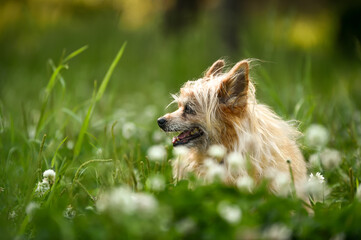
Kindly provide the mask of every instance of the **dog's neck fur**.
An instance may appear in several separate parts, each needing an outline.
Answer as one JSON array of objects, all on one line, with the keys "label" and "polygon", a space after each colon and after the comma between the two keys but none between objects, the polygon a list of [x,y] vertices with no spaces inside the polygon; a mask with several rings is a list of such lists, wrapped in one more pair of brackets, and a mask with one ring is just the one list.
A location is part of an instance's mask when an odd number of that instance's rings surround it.
[{"label": "dog's neck fur", "polygon": [[[209,135],[211,144],[220,144],[226,147],[228,152],[235,151],[242,154],[245,159],[249,159],[254,169],[252,176],[258,180],[267,173],[268,170],[275,169],[288,174],[289,170],[286,161],[291,160],[294,174],[296,180],[306,179],[306,172],[303,157],[298,148],[296,143],[296,139],[300,134],[295,127],[283,120],[265,105],[257,103],[255,96],[255,87],[250,81],[247,96],[247,104],[238,109],[234,109],[230,112],[224,109],[219,112],[207,113],[208,119],[207,123],[209,129],[214,129]],[[204,171],[199,171],[202,167],[204,159],[207,157],[207,147],[203,148],[191,148],[188,156],[178,160],[178,167],[180,162],[184,171],[177,168],[175,174],[178,179],[185,178],[188,172],[193,172],[201,174]],[[207,106],[207,104],[217,104],[216,101],[209,101],[209,98],[205,99],[198,95],[198,101],[202,99],[207,109],[222,109],[218,106]],[[220,114],[223,119],[221,126],[215,126],[212,119],[216,114]],[[239,175],[249,174],[246,170],[241,172],[236,176],[228,176],[227,182],[234,182]]]}]

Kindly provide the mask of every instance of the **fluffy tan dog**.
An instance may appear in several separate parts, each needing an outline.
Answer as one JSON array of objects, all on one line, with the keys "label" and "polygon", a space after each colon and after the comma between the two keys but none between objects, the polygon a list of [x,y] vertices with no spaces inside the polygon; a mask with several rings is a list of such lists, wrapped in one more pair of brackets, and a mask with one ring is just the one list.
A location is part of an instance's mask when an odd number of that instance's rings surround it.
[{"label": "fluffy tan dog", "polygon": [[[200,177],[204,177],[207,165],[205,161],[209,147],[215,144],[224,146],[228,154],[234,152],[238,153],[242,158],[247,159],[252,167],[252,171],[245,168],[239,168],[235,171],[227,161],[227,157],[218,160],[217,164],[222,165],[227,170],[224,181],[230,184],[235,184],[238,178],[249,175],[257,184],[263,176],[274,177],[278,175],[286,176],[288,181],[291,182],[289,166],[286,160],[290,160],[297,193],[300,192],[301,187],[306,180],[306,166],[302,155],[296,141],[299,133],[295,127],[283,120],[265,105],[257,103],[255,96],[255,88],[249,77],[249,60],[244,60],[239,62],[224,74],[223,69],[225,64],[223,60],[218,60],[207,70],[203,77],[195,81],[189,81],[184,84],[178,96],[173,96],[179,109],[158,119],[158,125],[166,132],[181,132],[178,136],[173,138],[173,147],[184,146],[188,148],[189,152],[178,159],[174,164],[174,177],[178,179],[186,178],[190,171]],[[270,189],[277,192],[280,187],[276,180],[270,184]]]}]

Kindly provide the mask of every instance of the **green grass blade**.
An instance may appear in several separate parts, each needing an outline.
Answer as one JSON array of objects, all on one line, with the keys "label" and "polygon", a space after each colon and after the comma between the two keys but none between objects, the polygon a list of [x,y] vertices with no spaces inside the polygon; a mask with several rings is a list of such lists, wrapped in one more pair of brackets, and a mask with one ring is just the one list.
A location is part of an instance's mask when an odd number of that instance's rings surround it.
[{"label": "green grass blade", "polygon": [[[52,60],[49,60],[50,66],[52,67],[53,71],[46,88],[46,95],[42,105],[41,113],[38,122],[36,129],[36,137],[37,137],[42,126],[44,119],[45,112],[47,105],[49,97],[56,83],[56,79],[60,79],[64,92],[65,86],[65,82],[60,74],[61,70],[66,68],[67,70],[68,66],[64,64],[60,64],[55,68],[54,64]],[[84,46],[68,55],[62,62],[65,63],[87,49],[87,46]]]},{"label": "green grass blade", "polygon": [[79,123],[81,123],[81,118],[78,116],[71,110],[67,108],[62,108],[62,111],[70,116]]},{"label": "green grass blade", "polygon": [[96,97],[96,101],[99,101],[102,97],[106,89],[108,83],[112,75],[115,68],[122,56],[125,48],[126,46],[126,42],[125,42],[120,49],[117,54],[111,65],[102,81],[101,85],[100,86]]},{"label": "green grass blade", "polygon": [[[61,74],[60,75],[60,71],[58,74],[58,78],[60,82],[63,89],[63,91],[65,91],[66,85],[65,81]],[[53,71],[57,70],[56,69],[56,67],[53,61],[52,61],[50,58],[49,63]]]},{"label": "green grass blade", "polygon": [[74,154],[73,161],[79,155],[80,151],[83,141],[86,131],[87,131],[91,116],[95,106],[95,102],[94,100],[90,106],[89,106],[87,114],[84,120],[80,131],[78,137],[77,141],[74,148]]},{"label": "green grass blade", "polygon": [[58,146],[52,159],[51,163],[51,167],[53,170],[55,163],[56,157],[59,149],[67,139],[67,138],[66,136],[63,140]]},{"label": "green grass blade", "polygon": [[76,50],[71,53],[66,57],[65,58],[63,61],[63,63],[65,63],[69,61],[70,60],[84,51],[89,47],[86,45]]},{"label": "green grass blade", "polygon": [[[53,72],[51,77],[46,88],[46,95],[43,101],[43,102],[40,115],[39,118],[36,129],[36,133],[35,136],[37,137],[41,128],[42,122],[43,124],[45,112],[48,101],[48,99],[56,82],[57,77],[60,72],[66,66],[62,65],[59,65]],[[51,63],[51,60],[50,61]]]},{"label": "green grass blade", "polygon": [[[116,56],[106,74],[102,81],[102,82],[97,92],[93,95],[93,99],[90,106],[89,106],[87,114],[84,120],[80,131],[78,137],[77,141],[74,148],[74,153],[73,160],[75,160],[78,156],[80,152],[85,134],[87,131],[91,116],[93,111],[95,107],[96,102],[100,100],[104,93],[111,76],[125,49],[126,43],[124,43],[121,48],[118,52]],[[96,88],[95,86],[94,90],[94,92]]]},{"label": "green grass blade", "polygon": [[47,97],[49,96],[56,82],[57,77],[61,70],[65,68],[68,68],[64,65],[59,65],[55,70],[52,75],[50,79],[46,88]]},{"label": "green grass blade", "polygon": [[97,83],[98,82],[94,81],[94,88],[90,105],[88,109],[87,114],[84,120],[83,121],[82,126],[77,139],[74,149],[73,160],[79,155],[83,140],[89,124],[90,118],[92,114],[96,102],[95,98],[97,90]]},{"label": "green grass blade", "polygon": [[42,156],[43,150],[45,143],[45,141],[47,136],[48,135],[44,134],[40,147],[40,150],[38,156],[38,170],[37,168],[38,176],[38,180],[40,181],[42,177]]}]

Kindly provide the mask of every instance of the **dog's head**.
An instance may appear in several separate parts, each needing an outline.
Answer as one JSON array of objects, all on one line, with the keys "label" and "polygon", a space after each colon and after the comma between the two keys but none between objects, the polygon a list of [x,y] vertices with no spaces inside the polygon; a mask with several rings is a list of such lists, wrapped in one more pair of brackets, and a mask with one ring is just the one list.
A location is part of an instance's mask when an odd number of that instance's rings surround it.
[{"label": "dog's head", "polygon": [[183,145],[192,148],[206,148],[211,144],[222,144],[226,146],[228,141],[235,137],[235,123],[239,122],[247,106],[247,99],[249,84],[248,73],[249,75],[249,65],[247,60],[240,61],[227,72],[223,74],[223,69],[225,64],[223,60],[218,60],[208,69],[203,77],[195,81],[187,81],[180,90],[180,95],[173,95],[174,99],[173,102],[178,104],[178,109],[159,118],[158,123],[159,127],[166,132],[181,132],[178,136],[173,138],[173,146]]}]

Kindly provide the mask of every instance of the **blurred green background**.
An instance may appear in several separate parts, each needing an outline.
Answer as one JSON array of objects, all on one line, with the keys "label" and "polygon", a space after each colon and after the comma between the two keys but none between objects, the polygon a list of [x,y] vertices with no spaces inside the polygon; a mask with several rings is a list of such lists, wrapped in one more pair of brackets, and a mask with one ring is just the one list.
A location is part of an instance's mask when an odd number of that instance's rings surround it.
[{"label": "blurred green background", "polygon": [[244,58],[258,59],[254,65],[253,77],[258,86],[259,98],[276,109],[285,110],[279,114],[286,114],[306,94],[326,103],[330,100],[351,101],[359,107],[361,102],[360,34],[360,4],[352,1],[292,1],[240,1],[200,0],[196,1],[158,0],[151,1],[141,0],[96,0],[86,1],[42,0],[8,1],[0,2],[0,97],[8,111],[17,111],[23,103],[26,109],[37,105],[39,101],[39,90],[44,87],[51,73],[48,59],[52,58],[56,64],[64,52],[68,53],[84,45],[88,45],[89,49],[71,62],[69,71],[63,73],[67,86],[67,93],[64,101],[77,102],[86,99],[92,92],[94,80],[100,80],[121,44],[127,40],[128,45],[123,59],[110,83],[107,97],[111,98],[111,104],[116,108],[121,103],[138,103],[132,107],[142,109],[145,104],[165,105],[169,100],[169,92],[176,92],[184,81],[201,77],[203,71],[217,59],[224,58],[228,60],[230,65]]},{"label": "blurred green background", "polygon": [[[262,232],[275,224],[282,223],[292,230],[287,237],[321,239],[342,234],[350,239],[359,237],[360,202],[354,199],[358,187],[361,174],[360,162],[361,128],[361,5],[359,1],[312,0],[298,1],[177,0],[1,0],[0,5],[0,231],[6,239],[21,235],[30,238],[114,238],[124,233],[126,238],[185,238],[175,230],[183,220],[191,219],[198,227],[192,236],[196,239],[246,238],[253,230]],[[251,77],[256,84],[258,100],[269,105],[283,118],[299,120],[302,133],[312,123],[322,124],[329,133],[327,147],[337,149],[343,157],[340,166],[328,171],[320,167],[309,170],[321,172],[332,190],[328,198],[314,206],[315,216],[308,215],[299,199],[272,196],[263,185],[252,194],[218,184],[198,187],[195,191],[189,190],[186,182],[175,186],[171,175],[170,160],[173,156],[169,138],[157,128],[156,119],[170,109],[164,109],[171,100],[170,93],[176,93],[185,81],[199,78],[210,65],[219,58],[226,59],[229,66],[244,58],[253,59]],[[151,192],[160,204],[160,215],[150,220],[136,216],[99,214],[96,210],[95,200],[103,191],[121,185],[128,185],[136,192]],[[127,45],[102,98],[89,114],[95,82],[99,86],[115,55],[125,41]],[[230,225],[220,219],[216,210],[219,202],[225,200],[235,203],[243,210],[244,220],[237,225]],[[61,72],[51,93],[47,96],[46,87],[55,67],[66,55],[86,45],[88,49],[66,63],[69,68]],[[41,172],[52,167],[56,173],[56,182],[46,194],[40,197],[35,194],[36,182],[42,180]],[[167,157],[161,164],[148,161],[147,151],[154,144],[165,146]],[[166,189],[159,194],[146,186],[149,178],[160,173],[165,178]],[[32,201],[42,206],[33,219],[26,209]],[[311,154],[318,154],[323,149],[313,149],[302,146],[306,161]],[[84,140],[76,153],[77,145],[88,115],[90,126],[83,131]],[[112,158],[112,163],[93,163],[85,167],[81,165],[92,159],[102,160]],[[66,209],[75,209],[76,217],[63,216]],[[74,178],[79,169],[79,179]]]}]

